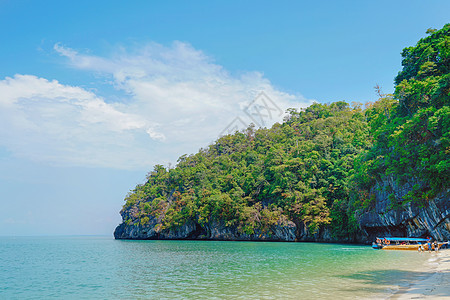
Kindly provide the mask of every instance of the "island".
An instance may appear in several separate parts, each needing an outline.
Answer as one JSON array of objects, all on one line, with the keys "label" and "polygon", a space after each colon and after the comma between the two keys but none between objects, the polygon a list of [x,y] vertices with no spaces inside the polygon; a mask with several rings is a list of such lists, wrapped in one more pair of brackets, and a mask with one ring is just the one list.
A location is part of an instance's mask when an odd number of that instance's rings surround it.
[{"label": "island", "polygon": [[148,175],[145,183],[137,186],[127,195],[121,214],[123,221],[114,231],[115,239],[166,239],[304,241],[370,243],[378,236],[430,237],[437,240],[449,240],[450,234],[450,23],[439,30],[429,29],[426,37],[402,51],[402,69],[395,78],[395,90],[393,94],[384,94],[379,86],[375,88],[380,99],[372,103],[349,103],[342,101],[326,104],[315,103],[304,109],[289,109],[284,121],[269,128],[250,126],[245,130],[221,137],[214,143],[194,154],[181,156],[173,169],[158,164]]}]

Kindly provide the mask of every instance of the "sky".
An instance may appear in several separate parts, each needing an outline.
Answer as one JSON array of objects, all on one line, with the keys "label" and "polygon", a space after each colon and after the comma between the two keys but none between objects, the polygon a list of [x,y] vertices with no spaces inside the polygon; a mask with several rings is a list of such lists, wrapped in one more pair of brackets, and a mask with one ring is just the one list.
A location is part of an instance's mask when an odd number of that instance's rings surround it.
[{"label": "sky", "polygon": [[144,183],[146,175],[157,163],[172,168],[181,155],[195,153],[234,129],[241,129],[253,122],[259,127],[281,122],[286,108],[303,108],[315,102],[324,103],[343,100],[363,103],[377,100],[373,87],[378,83],[386,94],[393,92],[393,79],[401,69],[401,51],[424,37],[428,28],[440,28],[449,21],[450,1],[220,1],[48,1],[0,0],[0,130],[0,235],[111,235],[121,220],[119,213],[125,196],[138,184]]}]

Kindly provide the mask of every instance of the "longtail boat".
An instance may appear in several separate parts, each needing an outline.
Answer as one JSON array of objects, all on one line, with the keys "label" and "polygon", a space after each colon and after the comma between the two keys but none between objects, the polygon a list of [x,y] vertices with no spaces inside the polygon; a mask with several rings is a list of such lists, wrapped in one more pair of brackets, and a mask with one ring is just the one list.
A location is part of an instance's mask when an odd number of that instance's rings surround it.
[{"label": "longtail boat", "polygon": [[[418,251],[420,246],[421,250],[428,251],[428,243],[431,243],[432,251],[436,249],[433,242],[432,244],[431,239],[417,238],[412,238],[390,237],[385,237],[381,238],[376,238],[376,242],[372,243],[372,249],[395,250],[413,250]],[[438,248],[444,243],[438,243]]]}]

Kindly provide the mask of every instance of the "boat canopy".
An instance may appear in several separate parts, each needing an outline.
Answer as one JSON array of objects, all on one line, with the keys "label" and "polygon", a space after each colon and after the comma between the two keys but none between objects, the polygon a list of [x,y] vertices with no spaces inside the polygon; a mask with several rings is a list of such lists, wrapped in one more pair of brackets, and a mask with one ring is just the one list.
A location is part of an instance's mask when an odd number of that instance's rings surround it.
[{"label": "boat canopy", "polygon": [[376,238],[379,239],[383,240],[385,239],[391,241],[406,241],[423,242],[427,242],[431,239],[419,238],[410,238],[392,237],[385,237],[383,238]]}]

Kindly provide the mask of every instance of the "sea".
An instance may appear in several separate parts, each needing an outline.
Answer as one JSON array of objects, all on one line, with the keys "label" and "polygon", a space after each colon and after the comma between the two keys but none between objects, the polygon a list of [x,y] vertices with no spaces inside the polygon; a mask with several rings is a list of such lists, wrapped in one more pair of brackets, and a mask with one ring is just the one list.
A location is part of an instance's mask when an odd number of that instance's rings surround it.
[{"label": "sea", "polygon": [[432,255],[427,252],[373,250],[370,246],[320,243],[237,242],[227,241],[142,241],[116,240],[108,236],[68,236],[64,237],[0,237],[0,299],[384,299],[389,298],[393,293],[428,275],[425,268]]}]

